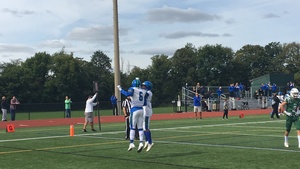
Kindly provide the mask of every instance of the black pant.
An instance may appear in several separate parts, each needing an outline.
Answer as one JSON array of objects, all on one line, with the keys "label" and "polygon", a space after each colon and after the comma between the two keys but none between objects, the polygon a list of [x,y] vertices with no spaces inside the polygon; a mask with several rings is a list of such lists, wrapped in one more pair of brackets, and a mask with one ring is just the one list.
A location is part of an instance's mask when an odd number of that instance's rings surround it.
[{"label": "black pant", "polygon": [[113,115],[118,116],[118,109],[117,104],[112,104],[113,114]]},{"label": "black pant", "polygon": [[278,105],[277,107],[275,106],[273,107],[272,105],[273,110],[271,116],[271,118],[274,118],[274,114],[275,114],[277,118],[281,118],[279,116],[278,109]]},{"label": "black pant", "polygon": [[224,110],[223,116],[223,120],[225,116],[227,120],[228,118],[228,110]]},{"label": "black pant", "polygon": [[[130,138],[130,128],[129,117],[125,120],[126,122],[125,130],[126,134],[126,138]],[[139,138],[139,132],[136,124],[135,133],[135,138]]]}]

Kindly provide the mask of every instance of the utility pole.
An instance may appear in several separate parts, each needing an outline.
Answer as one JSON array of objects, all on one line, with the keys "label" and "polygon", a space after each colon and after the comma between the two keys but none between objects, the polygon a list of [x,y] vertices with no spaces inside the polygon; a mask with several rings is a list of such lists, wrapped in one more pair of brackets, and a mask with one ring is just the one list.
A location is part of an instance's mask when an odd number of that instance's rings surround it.
[{"label": "utility pole", "polygon": [[120,75],[119,50],[119,34],[118,17],[118,2],[117,0],[113,0],[113,14],[114,32],[114,88],[115,96],[116,96],[118,100],[117,107],[118,105],[119,115],[121,112],[121,96],[120,92],[117,88],[116,86],[119,85],[121,85],[120,80]]}]

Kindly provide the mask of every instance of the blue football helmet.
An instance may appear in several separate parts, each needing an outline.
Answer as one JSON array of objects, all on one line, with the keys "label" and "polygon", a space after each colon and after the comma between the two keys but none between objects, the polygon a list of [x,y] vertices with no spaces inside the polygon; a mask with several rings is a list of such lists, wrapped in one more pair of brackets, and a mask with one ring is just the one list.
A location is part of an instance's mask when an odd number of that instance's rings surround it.
[{"label": "blue football helmet", "polygon": [[140,87],[141,86],[141,82],[138,77],[136,78],[132,81],[132,85],[130,86],[135,87]]},{"label": "blue football helmet", "polygon": [[152,84],[150,81],[145,81],[145,83],[144,81],[142,85],[145,85],[147,90],[152,90],[153,85]]}]

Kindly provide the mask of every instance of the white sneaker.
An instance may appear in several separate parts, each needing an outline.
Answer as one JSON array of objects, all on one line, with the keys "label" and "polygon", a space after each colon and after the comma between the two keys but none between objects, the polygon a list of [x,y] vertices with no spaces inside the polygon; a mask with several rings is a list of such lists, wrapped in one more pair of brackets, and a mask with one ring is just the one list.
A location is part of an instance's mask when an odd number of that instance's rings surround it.
[{"label": "white sneaker", "polygon": [[144,149],[146,149],[147,148],[149,143],[147,142],[145,142],[145,144],[143,148]]},{"label": "white sneaker", "polygon": [[151,149],[154,145],[154,143],[150,144],[149,144],[147,149],[146,152],[150,151]]},{"label": "white sneaker", "polygon": [[141,152],[143,148],[143,143],[139,143],[139,146],[137,152]]},{"label": "white sneaker", "polygon": [[131,151],[134,147],[135,149],[135,145],[132,143],[130,143],[129,146],[128,151]]},{"label": "white sneaker", "polygon": [[288,142],[284,142],[284,146],[286,147],[290,147],[289,146]]}]

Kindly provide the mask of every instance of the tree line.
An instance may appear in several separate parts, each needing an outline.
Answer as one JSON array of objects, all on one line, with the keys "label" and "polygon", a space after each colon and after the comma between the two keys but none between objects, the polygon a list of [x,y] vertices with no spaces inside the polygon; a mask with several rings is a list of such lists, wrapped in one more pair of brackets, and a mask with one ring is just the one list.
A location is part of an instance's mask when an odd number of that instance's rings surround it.
[{"label": "tree line", "polygon": [[[266,74],[275,73],[293,73],[296,85],[300,80],[300,67],[298,66],[300,61],[300,44],[295,42],[282,44],[278,42],[272,42],[264,46],[247,44],[235,52],[231,48],[223,46],[219,44],[196,47],[192,43],[187,43],[184,47],[177,49],[171,57],[164,54],[151,56],[151,63],[148,67],[143,69],[137,66],[133,67],[128,73],[121,70],[121,81],[123,88],[128,88],[135,77],[139,77],[142,81],[148,80],[153,83],[154,100],[160,101],[174,100],[181,91],[181,88],[187,84],[190,86],[194,85],[198,82],[206,86],[226,86],[231,83],[240,82],[244,84],[250,84],[249,80]],[[63,50],[52,55],[45,52],[34,53],[36,54],[24,61],[18,60],[13,60],[9,62],[5,62],[0,65],[1,69],[0,82],[0,92],[9,98],[15,95],[22,103],[49,103],[62,102],[67,94],[74,101],[80,102],[85,101],[87,96],[93,93],[93,81],[97,81],[99,90],[99,101],[108,101],[117,84],[114,84],[114,73],[111,65],[112,61],[106,54],[99,50],[93,53],[88,62],[79,57],[75,57],[73,53],[67,53]]]}]

